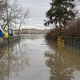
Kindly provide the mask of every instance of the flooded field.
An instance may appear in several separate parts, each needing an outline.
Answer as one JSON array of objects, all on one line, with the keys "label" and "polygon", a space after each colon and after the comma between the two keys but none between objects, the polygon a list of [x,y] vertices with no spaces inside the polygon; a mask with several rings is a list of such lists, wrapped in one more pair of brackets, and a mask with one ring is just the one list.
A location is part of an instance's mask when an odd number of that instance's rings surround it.
[{"label": "flooded field", "polygon": [[50,43],[52,44],[47,43],[45,39],[43,34],[39,35],[35,34],[28,34],[26,35],[22,35],[22,37],[21,41],[17,42],[3,48],[0,48],[0,80],[80,80],[80,51],[79,49],[68,46],[64,46],[63,44]]}]

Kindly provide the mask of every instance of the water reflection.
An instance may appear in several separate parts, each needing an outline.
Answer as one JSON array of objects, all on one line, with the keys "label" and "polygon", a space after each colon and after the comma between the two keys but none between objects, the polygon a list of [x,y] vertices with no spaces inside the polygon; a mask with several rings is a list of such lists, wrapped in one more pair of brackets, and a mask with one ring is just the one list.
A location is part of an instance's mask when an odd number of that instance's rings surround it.
[{"label": "water reflection", "polygon": [[[0,48],[0,80],[80,80],[80,51],[79,49],[68,46],[64,46],[63,42],[52,43],[52,42],[47,45],[47,42],[46,44],[45,40],[43,36],[45,35],[38,35],[34,34],[36,35],[30,34],[32,35],[24,35],[24,36],[21,41],[14,44],[12,44],[3,48]],[[45,52],[45,56],[44,54]]]},{"label": "water reflection", "polygon": [[21,37],[22,35],[22,39],[27,39],[25,38],[33,40],[38,39],[42,37],[43,38],[42,36],[44,36],[44,34],[22,34]]},{"label": "water reflection", "polygon": [[[15,44],[17,43],[13,44],[12,44],[8,46],[0,48],[0,80],[9,80],[10,79],[11,80],[11,77],[17,76],[19,72],[21,72],[24,68],[25,70],[25,67],[29,65],[29,64],[28,60],[25,56],[25,53],[22,52],[20,46],[20,44],[19,43]],[[24,55],[22,55],[23,53]]]},{"label": "water reflection", "polygon": [[76,48],[74,48],[70,46],[62,46],[65,44],[61,43],[62,44],[58,43],[60,44],[56,43],[56,44],[51,42],[51,43],[48,44],[52,47],[51,48],[55,49],[55,52],[51,53],[52,52],[47,52],[46,50],[45,54],[46,60],[46,65],[50,68],[50,72],[51,76],[50,75],[50,80],[80,80],[80,50]]}]

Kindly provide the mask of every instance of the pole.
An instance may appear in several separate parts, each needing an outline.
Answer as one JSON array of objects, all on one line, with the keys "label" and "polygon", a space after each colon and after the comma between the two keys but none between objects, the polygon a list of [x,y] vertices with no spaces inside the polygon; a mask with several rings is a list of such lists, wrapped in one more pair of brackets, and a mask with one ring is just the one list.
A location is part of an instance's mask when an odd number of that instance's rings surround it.
[{"label": "pole", "polygon": [[8,33],[8,45],[9,43],[9,22],[8,11],[8,3],[7,5],[8,0],[6,0],[6,9],[7,21]]}]

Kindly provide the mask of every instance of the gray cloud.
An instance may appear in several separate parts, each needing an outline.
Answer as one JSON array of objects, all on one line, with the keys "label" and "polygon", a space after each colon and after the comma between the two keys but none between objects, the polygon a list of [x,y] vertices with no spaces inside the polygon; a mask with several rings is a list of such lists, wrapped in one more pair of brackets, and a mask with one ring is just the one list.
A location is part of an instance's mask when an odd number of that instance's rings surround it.
[{"label": "gray cloud", "polygon": [[34,23],[34,25],[38,24],[41,25],[39,24],[43,25],[44,24],[45,16],[46,11],[49,9],[49,4],[50,0],[18,0],[18,3],[22,5],[23,7],[31,9],[30,10],[30,15],[29,13],[30,17],[30,18],[31,19],[27,20],[27,24],[33,25]]}]

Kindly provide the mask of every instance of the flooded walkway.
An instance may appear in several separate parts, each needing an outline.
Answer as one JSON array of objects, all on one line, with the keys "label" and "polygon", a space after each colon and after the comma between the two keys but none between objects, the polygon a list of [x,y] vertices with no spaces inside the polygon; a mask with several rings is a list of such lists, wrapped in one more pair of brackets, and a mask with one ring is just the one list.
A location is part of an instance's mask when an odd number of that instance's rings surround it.
[{"label": "flooded walkway", "polygon": [[31,34],[29,35],[23,35],[22,39],[21,41],[14,43],[16,44],[11,44],[10,46],[3,48],[0,49],[0,80],[80,80],[80,50],[78,49],[72,48],[74,47],[67,46],[65,47],[57,44],[57,45],[53,43],[49,44],[45,41],[44,36],[43,34],[39,35],[35,34]]}]

